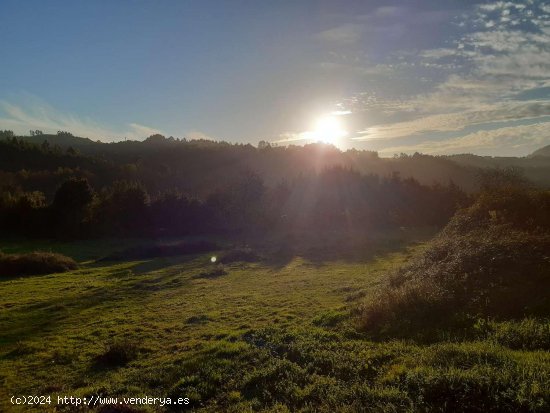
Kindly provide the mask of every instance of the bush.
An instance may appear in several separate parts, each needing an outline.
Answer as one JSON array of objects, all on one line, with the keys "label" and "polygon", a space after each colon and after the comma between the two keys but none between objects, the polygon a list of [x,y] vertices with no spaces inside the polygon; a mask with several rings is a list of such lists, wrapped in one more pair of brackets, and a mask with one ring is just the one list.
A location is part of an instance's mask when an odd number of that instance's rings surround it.
[{"label": "bush", "polygon": [[116,341],[107,346],[104,352],[96,357],[96,364],[100,367],[119,367],[125,365],[137,357],[139,350],[135,344],[127,340],[122,340],[120,341]]},{"label": "bush", "polygon": [[524,210],[522,222],[517,215],[519,205],[532,205],[533,199],[542,200],[544,195],[526,191],[510,191],[482,195],[472,207],[458,213],[425,252],[389,276],[389,281],[375,299],[365,304],[361,310],[361,324],[364,329],[378,333],[405,335],[412,333],[420,335],[430,329],[451,327],[468,329],[478,316],[482,316],[502,320],[528,316],[545,317],[550,314],[550,279],[548,275],[550,271],[550,232],[546,227],[543,210],[550,216],[549,203],[539,202],[537,212],[533,213],[534,220],[526,219],[530,215]]},{"label": "bush", "polygon": [[8,255],[0,253],[0,276],[7,277],[13,276],[36,275],[50,274],[70,271],[78,268],[77,263],[71,258],[61,254],[44,252],[33,252],[26,254],[12,254]]}]

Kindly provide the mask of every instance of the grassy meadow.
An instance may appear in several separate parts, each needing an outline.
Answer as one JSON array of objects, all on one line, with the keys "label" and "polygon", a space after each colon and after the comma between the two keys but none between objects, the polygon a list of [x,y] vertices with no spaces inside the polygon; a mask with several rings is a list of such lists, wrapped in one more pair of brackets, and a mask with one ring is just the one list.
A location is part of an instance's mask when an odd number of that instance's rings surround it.
[{"label": "grassy meadow", "polygon": [[[396,412],[433,411],[547,411],[550,407],[550,356],[547,350],[548,326],[532,320],[535,326],[517,322],[479,324],[478,335],[444,337],[430,342],[408,339],[379,339],[358,329],[358,309],[379,291],[387,275],[426,248],[412,236],[398,243],[385,241],[360,258],[333,259],[329,254],[296,254],[283,260],[262,259],[211,263],[212,256],[224,257],[224,249],[209,253],[120,262],[97,260],[110,252],[139,241],[55,243],[48,249],[67,254],[81,263],[80,270],[59,274],[1,279],[0,284],[0,398],[2,411],[29,411],[29,406],[14,406],[8,403],[12,394],[92,396],[126,396],[189,397],[192,405],[181,408],[138,406],[98,411],[231,411],[302,412],[365,411]],[[41,249],[40,244],[8,242],[2,249],[11,252]],[[513,338],[526,332],[537,337],[527,350],[513,345]],[[37,411],[75,411],[75,407],[40,406]]]},{"label": "grassy meadow", "polygon": [[0,413],[550,413],[550,0],[467,0],[213,1],[188,0],[138,1],[0,0],[2,22],[0,85]]}]

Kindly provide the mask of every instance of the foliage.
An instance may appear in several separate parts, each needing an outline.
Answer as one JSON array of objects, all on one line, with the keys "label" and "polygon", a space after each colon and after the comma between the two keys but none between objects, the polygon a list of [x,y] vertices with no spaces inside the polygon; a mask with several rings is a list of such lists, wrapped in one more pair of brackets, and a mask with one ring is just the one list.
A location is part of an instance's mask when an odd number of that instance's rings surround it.
[{"label": "foliage", "polygon": [[[163,192],[151,197],[145,185],[139,181],[118,180],[96,192],[86,177],[73,176],[75,171],[66,171],[69,178],[58,186],[50,206],[45,201],[15,208],[13,201],[3,201],[4,209],[0,203],[0,221],[5,223],[5,229],[14,235],[39,236],[55,236],[59,238],[85,238],[103,236],[125,237],[130,236],[172,236],[210,234],[228,234],[242,239],[267,232],[283,233],[348,231],[397,228],[413,226],[440,226],[445,224],[457,208],[468,203],[468,197],[452,182],[447,186],[423,186],[413,179],[401,179],[397,174],[384,178],[374,175],[362,175],[357,171],[334,166],[317,174],[303,175],[291,183],[283,181],[269,188],[257,173],[247,171],[240,174],[226,188],[215,190],[202,199],[187,195],[177,190]],[[17,187],[4,189],[2,199],[17,196],[21,199],[36,198],[39,192],[28,192]],[[10,213],[18,215],[18,222],[41,222],[30,227],[11,225]]]},{"label": "foliage", "polygon": [[362,310],[362,324],[364,329],[378,334],[421,335],[432,329],[453,327],[466,328],[478,316],[506,319],[528,316],[544,317],[550,313],[550,301],[547,293],[550,289],[550,261],[548,255],[550,248],[550,193],[513,187],[484,192],[473,206],[458,213],[424,253],[392,274],[387,285],[373,301],[368,302]]},{"label": "foliage", "polygon": [[130,236],[143,235],[147,233],[150,227],[149,202],[149,197],[143,185],[137,182],[119,181],[115,181],[112,186],[105,189],[101,192],[99,202],[95,208],[93,220],[95,226],[101,235]]},{"label": "foliage", "polygon": [[526,319],[497,322],[493,320],[479,319],[474,326],[480,338],[492,341],[497,344],[514,349],[525,350],[550,350],[550,320],[544,319],[524,318]]}]

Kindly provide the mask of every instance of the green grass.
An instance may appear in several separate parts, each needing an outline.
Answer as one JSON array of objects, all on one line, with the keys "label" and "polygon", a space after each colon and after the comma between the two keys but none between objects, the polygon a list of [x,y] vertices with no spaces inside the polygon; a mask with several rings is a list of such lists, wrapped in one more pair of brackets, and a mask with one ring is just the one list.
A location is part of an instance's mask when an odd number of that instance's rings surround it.
[{"label": "green grass", "polygon": [[[196,411],[278,411],[330,412],[343,411],[549,411],[550,357],[547,351],[507,347],[505,328],[481,326],[479,337],[470,342],[442,342],[423,345],[402,341],[373,342],[357,332],[354,311],[359,301],[368,300],[382,284],[385,274],[409,260],[417,246],[397,252],[382,252],[367,260],[313,261],[297,256],[283,264],[271,265],[267,261],[224,264],[225,274],[205,278],[218,265],[210,263],[211,254],[119,263],[89,263],[75,272],[0,281],[0,411],[29,411],[8,404],[11,394],[142,396],[190,397]],[[87,242],[51,247],[85,262],[106,254],[114,246]],[[20,252],[32,246],[23,244],[9,252]]]}]

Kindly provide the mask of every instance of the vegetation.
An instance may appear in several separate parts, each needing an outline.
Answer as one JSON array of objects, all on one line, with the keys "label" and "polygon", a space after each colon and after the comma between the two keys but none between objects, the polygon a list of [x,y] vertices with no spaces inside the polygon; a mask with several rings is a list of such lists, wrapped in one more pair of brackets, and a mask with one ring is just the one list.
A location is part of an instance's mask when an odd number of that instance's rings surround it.
[{"label": "vegetation", "polygon": [[0,252],[0,277],[12,277],[30,275],[39,275],[65,272],[74,270],[78,267],[76,262],[71,258],[61,254],[44,252],[35,252],[24,254],[4,254]]},{"label": "vegetation", "polygon": [[[409,226],[440,226],[445,224],[459,206],[469,203],[469,197],[454,183],[423,185],[413,178],[402,179],[397,171],[387,176],[367,175],[341,165],[334,165],[316,172],[304,170],[289,179],[268,185],[262,176],[250,170],[240,170],[222,187],[205,187],[202,183],[197,190],[205,195],[199,198],[176,187],[151,196],[151,190],[166,183],[163,176],[152,183],[145,177],[141,180],[119,180],[120,175],[116,169],[106,169],[101,172],[107,184],[95,189],[91,182],[97,178],[79,169],[64,169],[62,180],[55,176],[60,183],[52,195],[48,196],[51,174],[46,172],[45,182],[36,182],[27,190],[17,184],[20,174],[28,175],[27,169],[21,170],[15,176],[6,172],[15,182],[0,189],[0,227],[6,235],[70,239],[74,238],[212,235],[232,235],[244,239],[257,233],[284,234],[290,233],[299,237],[303,233],[328,233],[343,229],[360,228],[372,230],[386,230]],[[58,165],[66,156],[13,138],[3,143],[15,152],[9,157],[12,161],[17,158],[17,150],[24,157],[32,157],[35,153]],[[70,160],[83,168],[92,160],[71,155]],[[238,151],[238,147],[223,147],[227,152]],[[290,154],[282,153],[283,157],[291,159]],[[212,155],[208,151],[197,156]],[[196,179],[197,175],[191,175],[188,179]],[[332,149],[319,147],[327,152]]]},{"label": "vegetation", "polygon": [[[60,131],[59,141],[80,144],[69,151],[48,143],[39,146],[7,134],[0,155],[4,183],[0,191],[0,227],[7,238],[0,240],[0,314],[0,411],[27,411],[27,407],[8,404],[11,394],[33,394],[122,397],[189,397],[193,411],[206,412],[442,412],[545,412],[550,410],[550,193],[532,185],[516,168],[468,171],[479,177],[477,194],[467,193],[452,182],[425,183],[393,170],[377,174],[333,160],[367,160],[378,167],[384,163],[373,154],[343,153],[320,144],[302,148],[274,148],[264,142],[261,149],[220,143],[179,141],[155,135],[143,143],[98,144]],[[185,411],[173,407],[116,405],[98,407],[96,411]],[[453,161],[418,156],[394,158],[393,165],[446,163]],[[251,167],[250,163],[284,166],[295,175],[280,176]],[[323,160],[321,168],[300,169],[312,155]],[[74,411],[74,407],[51,405],[45,411]],[[211,171],[203,165],[226,165],[226,170]],[[137,161],[146,146],[152,157]],[[12,277],[48,273],[47,277]],[[203,176],[193,169],[202,163]],[[45,139],[39,130],[31,138]],[[27,158],[29,169],[19,168]],[[36,253],[46,247],[54,253]]]},{"label": "vegetation", "polygon": [[430,330],[453,327],[463,329],[472,326],[478,316],[497,320],[518,319],[525,317],[547,317],[550,313],[550,259],[547,254],[550,249],[550,193],[528,189],[517,185],[505,186],[493,183],[487,183],[487,189],[471,207],[458,213],[420,256],[392,274],[382,292],[362,310],[362,322],[364,330],[391,335],[424,335]]},{"label": "vegetation", "polygon": [[[282,266],[271,264],[266,251],[258,262],[210,263],[211,254],[200,253],[191,257],[162,257],[147,261],[111,262],[103,261],[72,273],[32,279],[26,278],[0,283],[1,305],[0,326],[5,333],[1,343],[2,402],[7,392],[40,392],[55,395],[143,395],[189,397],[196,411],[399,411],[547,411],[550,406],[550,358],[545,350],[550,337],[548,326],[537,320],[477,322],[472,337],[460,341],[443,339],[430,343],[415,341],[373,341],[356,329],[354,310],[365,300],[374,299],[374,292],[383,284],[387,273],[425,250],[423,244],[399,252],[390,252],[381,241],[369,244],[375,258],[313,262],[297,256]],[[150,406],[132,407],[130,411],[157,411]],[[85,255],[103,256],[101,246]],[[79,249],[91,249],[95,244],[79,242]]]}]

